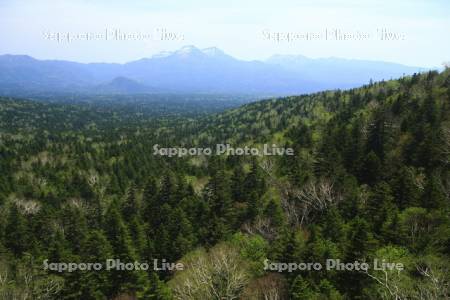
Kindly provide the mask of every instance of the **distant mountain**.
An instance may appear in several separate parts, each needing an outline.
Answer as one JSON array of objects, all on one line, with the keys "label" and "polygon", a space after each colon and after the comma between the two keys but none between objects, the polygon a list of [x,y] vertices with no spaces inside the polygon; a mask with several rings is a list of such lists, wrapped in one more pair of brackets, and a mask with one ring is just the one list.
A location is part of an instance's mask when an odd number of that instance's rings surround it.
[{"label": "distant mountain", "polygon": [[94,79],[89,69],[83,64],[65,61],[49,60],[41,61],[25,55],[2,55],[0,58],[0,91],[4,91],[12,88],[22,90],[31,90],[36,91],[55,90],[74,89],[90,85]]},{"label": "distant mountain", "polygon": [[151,93],[155,90],[134,80],[124,77],[116,77],[111,81],[107,83],[100,85],[96,86],[92,91],[93,93],[108,94],[132,94]]},{"label": "distant mountain", "polygon": [[104,63],[95,63],[85,64],[73,62],[53,60],[38,60],[28,56],[18,55],[0,55],[0,93],[5,94],[42,93],[49,92],[122,93],[128,94],[154,92],[197,93],[226,93],[280,95],[306,93],[328,89],[356,87],[373,80],[389,79],[426,70],[418,67],[410,67],[398,64],[374,61],[350,60],[336,58],[312,59],[302,56],[276,55],[265,61],[245,61],[236,59],[217,48],[199,49],[193,46],[186,46],[174,52],[163,52],[150,58],[145,58],[124,64]]},{"label": "distant mountain", "polygon": [[300,55],[275,55],[266,60],[266,63],[279,66],[316,81],[326,82],[331,85],[343,88],[350,87],[354,87],[369,82],[371,79],[375,81],[385,80],[398,78],[405,75],[426,71],[427,69],[423,68],[407,66],[399,64],[379,61],[360,60],[336,58],[335,57],[325,58],[313,59]]}]

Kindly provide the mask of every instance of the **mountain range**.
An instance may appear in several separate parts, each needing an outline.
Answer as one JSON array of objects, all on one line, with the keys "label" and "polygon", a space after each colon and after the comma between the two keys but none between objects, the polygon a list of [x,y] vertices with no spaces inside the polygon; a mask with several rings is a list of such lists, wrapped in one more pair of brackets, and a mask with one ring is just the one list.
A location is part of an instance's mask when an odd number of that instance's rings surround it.
[{"label": "mountain range", "polygon": [[329,89],[343,89],[355,87],[368,83],[371,79],[375,81],[391,79],[427,70],[423,68],[379,61],[355,60],[336,58],[313,59],[299,55],[275,55],[264,61],[246,61],[237,59],[216,48],[199,49],[193,46],[186,46],[174,52],[163,52],[154,56],[122,64],[112,63],[81,63],[57,60],[39,60],[26,55],[0,55],[0,95],[25,95],[38,93],[57,92],[100,94],[174,93],[216,93],[282,95],[306,93]]}]

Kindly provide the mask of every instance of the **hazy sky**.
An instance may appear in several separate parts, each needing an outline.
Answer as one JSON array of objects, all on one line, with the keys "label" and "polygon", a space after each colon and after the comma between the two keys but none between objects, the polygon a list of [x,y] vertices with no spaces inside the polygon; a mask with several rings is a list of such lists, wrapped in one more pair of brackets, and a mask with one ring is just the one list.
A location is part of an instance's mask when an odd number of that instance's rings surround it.
[{"label": "hazy sky", "polygon": [[[0,0],[0,54],[27,54],[40,59],[62,59],[83,62],[124,62],[151,56],[162,51],[175,50],[185,45],[194,45],[200,48],[215,46],[236,57],[247,60],[254,59],[264,59],[274,54],[299,54],[311,57],[338,57],[389,61],[424,67],[439,66],[450,60],[450,0],[444,0],[296,0],[229,0],[225,1],[205,0],[137,0],[133,1],[103,0],[94,1],[82,0]],[[126,38],[115,35],[119,32],[129,34]],[[161,31],[167,34],[161,38]]]}]

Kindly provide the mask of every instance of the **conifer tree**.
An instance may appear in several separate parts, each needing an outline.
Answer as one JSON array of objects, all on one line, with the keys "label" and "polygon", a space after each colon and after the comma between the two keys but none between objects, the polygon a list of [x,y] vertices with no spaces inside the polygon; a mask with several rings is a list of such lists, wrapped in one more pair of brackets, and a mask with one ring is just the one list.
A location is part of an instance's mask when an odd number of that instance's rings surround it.
[{"label": "conifer tree", "polygon": [[14,254],[19,256],[29,249],[31,239],[26,219],[19,210],[17,206],[14,204],[10,206],[7,224],[5,230],[5,246]]},{"label": "conifer tree", "polygon": [[[105,229],[106,235],[112,247],[114,258],[126,263],[134,263],[135,261],[139,261],[136,251],[132,243],[128,228],[123,220],[119,210],[117,204],[113,203],[107,214],[104,227]],[[127,292],[136,293],[143,292],[145,289],[146,280],[145,273],[142,271],[131,270],[133,271],[123,270],[117,271],[115,270],[111,272],[111,283],[114,295]]]}]

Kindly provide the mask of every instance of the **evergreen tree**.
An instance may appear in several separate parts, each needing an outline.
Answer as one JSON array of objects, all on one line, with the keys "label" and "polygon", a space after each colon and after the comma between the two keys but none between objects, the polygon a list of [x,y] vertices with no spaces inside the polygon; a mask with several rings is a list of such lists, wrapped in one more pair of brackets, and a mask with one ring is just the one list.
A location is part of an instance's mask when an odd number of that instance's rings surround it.
[{"label": "evergreen tree", "polygon": [[[133,246],[129,231],[117,207],[117,204],[113,204],[111,208],[110,208],[106,217],[104,228],[107,237],[112,247],[114,259],[118,259],[122,262],[127,263],[133,263],[139,260],[135,249]],[[138,293],[145,291],[146,278],[144,272],[135,270],[133,271],[123,270],[117,271],[115,270],[111,272],[111,283],[114,295],[118,295],[125,292]]]},{"label": "evergreen tree", "polygon": [[80,297],[83,299],[107,299],[114,296],[114,290],[111,284],[110,278],[111,276],[111,271],[105,270],[106,261],[109,259],[113,259],[113,250],[106,237],[102,231],[98,230],[93,230],[86,238],[83,242],[83,252],[82,254],[83,262],[100,263],[103,265],[101,270],[83,272],[80,282],[81,289],[81,293]]},{"label": "evergreen tree", "polygon": [[31,240],[28,227],[27,222],[25,218],[19,210],[17,206],[14,203],[9,209],[8,221],[5,230],[5,246],[14,254],[19,256],[29,249]]}]

